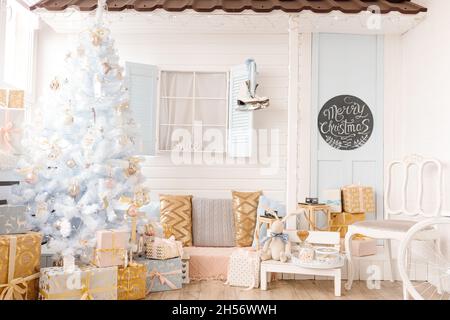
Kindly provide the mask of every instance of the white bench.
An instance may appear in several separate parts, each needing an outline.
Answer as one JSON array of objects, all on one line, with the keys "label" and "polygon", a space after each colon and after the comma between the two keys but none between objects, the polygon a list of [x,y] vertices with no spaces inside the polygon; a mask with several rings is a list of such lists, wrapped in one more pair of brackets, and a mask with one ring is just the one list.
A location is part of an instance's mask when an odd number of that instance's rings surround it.
[{"label": "white bench", "polygon": [[[330,268],[324,269],[320,268],[307,268],[296,265],[291,262],[283,263],[279,261],[271,260],[261,261],[260,272],[261,290],[267,290],[268,274],[273,272],[306,275],[329,276],[334,278],[334,290],[335,296],[341,296],[341,267],[337,268]],[[320,245],[330,245],[340,250],[340,236],[338,232],[329,232],[311,231],[307,240],[310,243]],[[289,241],[296,243],[300,242],[295,230],[288,230],[284,231],[289,234]]]}]

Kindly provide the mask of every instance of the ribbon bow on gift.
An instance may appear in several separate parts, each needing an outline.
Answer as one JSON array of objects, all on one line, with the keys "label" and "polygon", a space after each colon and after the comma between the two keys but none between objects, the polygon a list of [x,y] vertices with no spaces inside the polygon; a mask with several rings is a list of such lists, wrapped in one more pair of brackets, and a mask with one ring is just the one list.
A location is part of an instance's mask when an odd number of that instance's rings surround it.
[{"label": "ribbon bow on gift", "polygon": [[274,238],[279,238],[285,243],[287,243],[289,238],[288,234],[282,233],[277,233],[271,232],[269,236],[268,236],[263,240],[261,244],[263,244],[268,240]]},{"label": "ribbon bow on gift", "polygon": [[12,133],[17,132],[20,130],[14,129],[14,125],[12,121],[10,121],[8,116],[8,112],[6,112],[5,115],[5,119],[3,127],[0,127],[0,137],[7,149],[9,151],[13,149],[13,147],[11,143],[12,139],[11,137]]},{"label": "ribbon bow on gift", "polygon": [[4,288],[0,295],[0,300],[22,300],[27,299],[28,287],[28,281],[30,281],[39,278],[39,272],[26,277],[19,277],[14,279],[15,267],[15,263],[17,243],[17,238],[13,236],[10,239],[9,258],[8,275],[8,279],[6,284],[0,284],[0,289]]},{"label": "ribbon bow on gift", "polygon": [[179,270],[176,270],[162,273],[157,271],[158,270],[154,269],[152,271],[148,273],[147,277],[150,277],[151,281],[150,287],[146,294],[148,294],[152,291],[154,284],[154,283],[157,278],[162,285],[166,285],[168,286],[173,290],[177,289],[176,285],[173,284],[170,280],[166,278],[166,276],[171,275],[179,274],[183,271]]}]

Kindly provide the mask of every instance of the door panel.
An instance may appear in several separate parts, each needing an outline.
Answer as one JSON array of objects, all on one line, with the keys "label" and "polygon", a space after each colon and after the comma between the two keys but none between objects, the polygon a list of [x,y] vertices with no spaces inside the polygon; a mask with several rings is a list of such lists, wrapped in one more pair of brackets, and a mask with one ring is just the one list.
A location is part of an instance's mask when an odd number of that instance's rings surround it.
[{"label": "door panel", "polygon": [[[382,36],[338,34],[316,34],[313,39],[313,87],[312,92],[311,175],[311,187],[312,195],[323,198],[324,189],[337,188],[353,183],[373,186],[376,192],[377,200],[377,217],[382,217],[383,205],[382,195],[383,191],[383,64],[383,55]],[[338,95],[352,95],[361,99],[369,106],[374,118],[374,127],[370,139],[360,148],[353,150],[341,150],[333,148],[323,139],[318,131],[317,118],[320,110],[327,101]],[[368,215],[368,219],[373,219],[375,215]]]}]

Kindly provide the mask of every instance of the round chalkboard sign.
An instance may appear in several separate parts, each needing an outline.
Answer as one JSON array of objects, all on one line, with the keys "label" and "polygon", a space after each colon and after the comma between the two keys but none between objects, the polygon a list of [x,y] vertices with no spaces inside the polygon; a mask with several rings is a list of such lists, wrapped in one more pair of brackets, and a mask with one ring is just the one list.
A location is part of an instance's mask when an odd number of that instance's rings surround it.
[{"label": "round chalkboard sign", "polygon": [[321,137],[331,146],[340,150],[353,150],[361,147],[368,141],[373,131],[374,123],[372,112],[365,102],[355,96],[345,95],[340,95],[329,100],[322,108],[318,116],[318,127]]}]

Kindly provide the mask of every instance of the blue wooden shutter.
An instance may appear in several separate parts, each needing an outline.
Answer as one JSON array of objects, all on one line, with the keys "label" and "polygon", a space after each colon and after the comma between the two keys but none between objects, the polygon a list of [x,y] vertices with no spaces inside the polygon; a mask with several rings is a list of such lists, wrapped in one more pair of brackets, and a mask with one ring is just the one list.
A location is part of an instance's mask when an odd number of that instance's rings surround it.
[{"label": "blue wooden shutter", "polygon": [[126,71],[129,89],[130,101],[130,106],[135,120],[139,125],[140,143],[138,146],[138,152],[142,155],[155,155],[156,135],[156,114],[158,70],[156,66],[128,62],[126,62]]},{"label": "blue wooden shutter", "polygon": [[229,126],[228,149],[229,156],[234,157],[251,157],[252,148],[253,112],[243,111],[237,111],[237,101],[241,87],[245,81],[249,80],[249,70],[247,64],[243,64],[232,67],[230,73],[230,82],[229,89],[230,87],[229,102]]}]

